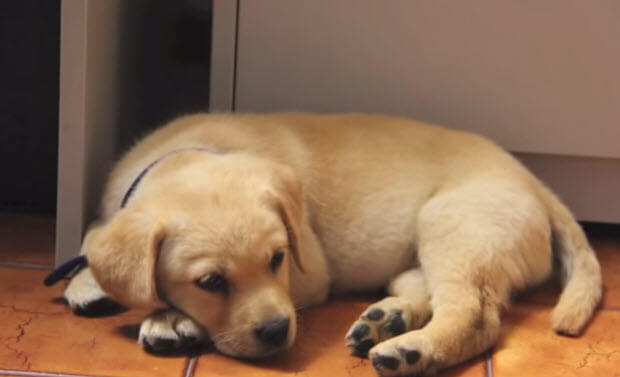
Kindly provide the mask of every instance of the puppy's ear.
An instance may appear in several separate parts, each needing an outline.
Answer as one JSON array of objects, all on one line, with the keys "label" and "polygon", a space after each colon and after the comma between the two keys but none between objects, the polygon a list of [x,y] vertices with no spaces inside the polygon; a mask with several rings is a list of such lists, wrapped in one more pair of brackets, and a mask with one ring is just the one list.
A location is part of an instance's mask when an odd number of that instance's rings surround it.
[{"label": "puppy's ear", "polygon": [[292,169],[283,165],[278,165],[275,170],[274,185],[276,201],[276,206],[280,216],[286,228],[288,238],[289,246],[295,262],[301,272],[305,272],[302,257],[305,238],[308,231],[311,231],[308,223],[304,195],[301,183]]},{"label": "puppy's ear", "polygon": [[87,255],[89,266],[102,289],[121,303],[129,307],[144,307],[151,308],[163,305],[158,297],[155,276],[156,262],[160,245],[163,241],[165,234],[163,225],[155,218],[145,213],[134,210],[122,209],[108,223],[91,228],[83,241],[82,253]]}]

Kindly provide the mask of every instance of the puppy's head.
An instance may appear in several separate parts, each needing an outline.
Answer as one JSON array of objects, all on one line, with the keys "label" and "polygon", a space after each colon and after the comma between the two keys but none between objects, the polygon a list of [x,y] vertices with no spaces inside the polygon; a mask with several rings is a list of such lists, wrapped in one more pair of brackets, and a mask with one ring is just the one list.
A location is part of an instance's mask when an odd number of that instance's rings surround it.
[{"label": "puppy's head", "polygon": [[268,355],[293,343],[296,331],[294,307],[289,296],[289,268],[303,269],[301,258],[303,245],[299,242],[300,228],[305,219],[301,187],[291,169],[272,162],[245,155],[207,157],[196,155],[191,158],[170,159],[143,181],[128,206],[119,211],[110,221],[89,231],[82,245],[94,275],[104,290],[120,302],[131,307],[152,307],[170,305],[188,314],[208,331],[217,348],[223,353],[240,357],[259,357]]}]

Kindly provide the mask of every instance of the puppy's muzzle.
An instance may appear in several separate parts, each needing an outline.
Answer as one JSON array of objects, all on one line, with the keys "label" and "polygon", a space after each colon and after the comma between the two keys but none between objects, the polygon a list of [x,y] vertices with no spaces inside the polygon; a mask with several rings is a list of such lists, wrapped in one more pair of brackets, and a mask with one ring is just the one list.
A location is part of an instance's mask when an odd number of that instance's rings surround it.
[{"label": "puppy's muzzle", "polygon": [[287,342],[289,331],[290,317],[280,317],[276,319],[271,320],[260,325],[255,329],[255,335],[259,341],[266,349],[271,350],[283,347]]}]

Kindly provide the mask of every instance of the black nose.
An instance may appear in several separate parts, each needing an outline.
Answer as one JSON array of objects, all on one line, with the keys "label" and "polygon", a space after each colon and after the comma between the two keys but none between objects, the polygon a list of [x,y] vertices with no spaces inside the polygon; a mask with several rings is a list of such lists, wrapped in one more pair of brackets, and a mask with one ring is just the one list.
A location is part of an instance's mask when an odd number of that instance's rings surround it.
[{"label": "black nose", "polygon": [[285,344],[288,335],[289,319],[288,317],[284,317],[264,323],[255,329],[256,336],[262,344],[267,346],[274,347],[279,347]]}]

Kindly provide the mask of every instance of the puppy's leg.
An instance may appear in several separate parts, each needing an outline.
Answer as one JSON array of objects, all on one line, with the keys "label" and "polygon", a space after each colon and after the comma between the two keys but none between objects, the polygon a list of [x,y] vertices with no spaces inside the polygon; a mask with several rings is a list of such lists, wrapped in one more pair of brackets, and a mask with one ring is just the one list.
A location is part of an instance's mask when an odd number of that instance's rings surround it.
[{"label": "puppy's leg", "polygon": [[411,331],[378,344],[369,351],[369,358],[381,376],[408,375],[421,372],[430,374],[484,352],[496,341],[500,330],[499,310],[497,306],[480,303],[480,290],[476,287],[466,286],[467,282],[453,282],[438,286],[433,297],[433,316],[429,323],[422,329]]},{"label": "puppy's leg", "polygon": [[413,329],[422,327],[428,320],[432,314],[430,295],[428,290],[423,272],[421,268],[415,268],[404,272],[399,275],[392,281],[388,287],[388,293],[392,296],[396,296],[405,299],[410,302],[413,320],[411,328]]},{"label": "puppy's leg", "polygon": [[138,340],[148,351],[156,353],[166,353],[185,350],[190,350],[200,348],[210,343],[207,333],[189,317],[175,309],[164,309],[155,311],[142,322],[140,327]]},{"label": "puppy's leg", "polygon": [[422,372],[429,373],[448,367],[482,353],[496,342],[500,332],[500,309],[507,304],[511,289],[538,282],[549,274],[551,266],[550,229],[545,213],[539,202],[525,190],[502,182],[477,182],[470,186],[461,187],[452,192],[441,194],[427,203],[420,213],[418,221],[419,235],[418,255],[431,298],[432,318],[424,328],[406,333],[378,344],[368,352],[375,368],[383,376],[408,375]]},{"label": "puppy's leg", "polygon": [[79,272],[72,278],[64,292],[64,296],[70,306],[75,314],[83,316],[96,316],[117,314],[125,309],[122,306],[109,298],[96,281],[93,276],[90,269],[86,267]]},{"label": "puppy's leg", "polygon": [[390,283],[388,291],[393,297],[388,297],[370,306],[351,327],[345,338],[346,345],[351,348],[354,353],[360,356],[365,356],[371,347],[386,339],[396,336],[410,330],[422,327],[428,320],[432,314],[429,295],[425,283],[424,277],[420,268],[416,268],[406,271],[398,276]]}]

